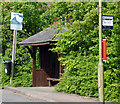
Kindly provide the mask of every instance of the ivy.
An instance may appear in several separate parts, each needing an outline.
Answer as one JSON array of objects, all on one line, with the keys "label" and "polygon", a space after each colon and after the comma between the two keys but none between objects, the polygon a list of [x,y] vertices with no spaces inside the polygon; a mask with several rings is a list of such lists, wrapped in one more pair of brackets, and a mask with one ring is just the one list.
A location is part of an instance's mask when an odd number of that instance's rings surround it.
[{"label": "ivy", "polygon": [[[96,2],[65,2],[43,3],[44,2],[37,3],[39,2],[25,2],[15,3],[3,2],[2,7],[2,15],[3,19],[2,24],[2,38],[3,36],[2,43],[2,52],[3,60],[7,58],[11,59],[12,47],[13,31],[10,30],[10,12],[23,12],[23,31],[19,31],[17,35],[17,46],[16,53],[15,68],[14,72],[15,72],[12,86],[32,86],[32,64],[31,60],[30,55],[27,49],[18,45],[18,41],[19,42],[37,33],[38,32],[43,30],[43,28],[48,28],[49,26],[53,27],[68,28],[69,31],[56,35],[62,39],[58,40],[56,44],[56,48],[50,49],[54,52],[61,53],[63,57],[59,58],[59,59],[64,67],[64,73],[61,78],[61,80],[56,86],[56,91],[62,91],[68,93],[73,93],[81,95],[89,96],[98,97],[98,69],[99,55],[98,57],[99,51],[99,38],[98,32],[99,34],[98,22],[97,7],[98,3]],[[119,97],[120,79],[119,81],[120,75],[120,37],[119,32],[120,34],[120,29],[119,22],[120,24],[119,11],[119,2],[114,3],[104,2],[102,5],[102,15],[112,15],[114,19],[114,23],[113,30],[102,30],[102,35],[104,39],[107,39],[107,60],[104,64],[104,93],[106,101],[115,102],[120,102]],[[5,75],[3,68],[2,69],[2,86],[9,85],[9,76]],[[66,26],[61,25],[62,14],[64,14],[66,18]]]},{"label": "ivy", "polygon": [[[98,97],[98,69],[99,55],[98,57],[99,49],[99,38],[98,32],[99,34],[98,26],[98,22],[97,9],[92,6],[90,6],[90,3],[85,3],[83,7],[82,6],[83,11],[85,7],[89,5],[89,11],[85,11],[81,17],[79,18],[83,18],[81,20],[76,18],[72,24],[65,27],[69,29],[69,31],[58,35],[56,36],[61,37],[61,40],[58,40],[57,44],[57,47],[52,49],[54,51],[62,54],[62,57],[60,58],[59,59],[64,67],[64,71],[65,71],[61,78],[61,82],[57,85],[56,84],[56,89],[57,91],[61,91],[69,93],[73,93],[87,96],[91,96]],[[119,44],[118,44],[120,40],[119,34],[120,30],[118,25],[120,21],[119,22],[118,11],[118,3],[105,3],[105,9],[104,6],[103,13],[111,15],[110,14],[114,16],[114,23],[113,30],[102,30],[102,32],[103,38],[107,39],[107,60],[104,64],[104,91],[105,99],[106,101],[115,102],[119,102],[119,91],[120,85],[119,87],[120,67],[119,61],[120,49]],[[79,6],[79,11],[81,11],[81,9]],[[74,14],[75,17],[78,14]],[[95,5],[97,4],[92,4]]]},{"label": "ivy", "polygon": [[[29,52],[28,51],[25,47],[20,47],[18,43],[27,38],[37,33],[42,30],[44,29],[42,28],[46,26],[45,22],[43,25],[44,20],[43,22],[41,18],[40,19],[40,15],[42,15],[47,9],[48,8],[47,3],[29,2],[2,2],[2,19],[3,17],[2,24],[2,56],[3,60],[2,61],[6,59],[11,59],[12,57],[12,48],[13,36],[13,32],[14,31],[10,30],[10,26],[11,12],[23,13],[23,30],[21,31],[17,31],[17,35],[16,50],[16,55],[15,64],[13,81],[13,85],[11,86],[20,86],[27,87],[32,86],[32,59]],[[2,67],[2,85],[3,87],[7,85],[9,85],[10,81],[10,76],[5,75],[4,68],[4,64]],[[47,25],[48,27],[48,24]]]}]

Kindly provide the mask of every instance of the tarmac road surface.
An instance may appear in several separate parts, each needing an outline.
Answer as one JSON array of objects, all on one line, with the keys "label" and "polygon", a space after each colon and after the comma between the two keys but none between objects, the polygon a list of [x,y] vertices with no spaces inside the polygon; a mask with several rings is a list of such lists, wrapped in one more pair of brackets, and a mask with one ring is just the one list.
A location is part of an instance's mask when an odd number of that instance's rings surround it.
[{"label": "tarmac road surface", "polygon": [[0,90],[0,99],[1,97],[0,102],[46,102],[44,100],[38,99],[33,98],[25,96],[20,94],[14,93],[8,90]]}]

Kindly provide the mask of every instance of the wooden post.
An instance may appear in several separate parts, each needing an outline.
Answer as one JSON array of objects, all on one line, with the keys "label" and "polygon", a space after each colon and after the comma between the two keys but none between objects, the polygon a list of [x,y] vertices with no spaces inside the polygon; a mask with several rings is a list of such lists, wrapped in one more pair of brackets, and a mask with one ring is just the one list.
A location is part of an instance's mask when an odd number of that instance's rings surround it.
[{"label": "wooden post", "polygon": [[14,30],[13,37],[13,45],[12,56],[12,60],[11,71],[10,84],[10,85],[14,82],[12,81],[13,79],[14,67],[15,56],[16,48],[16,40],[17,34],[17,30]]},{"label": "wooden post", "polygon": [[33,55],[32,59],[33,57],[32,62],[32,74],[33,72],[32,76],[33,80],[32,78],[32,86],[35,87],[36,85],[36,48],[38,47],[33,46],[33,50],[32,57]]},{"label": "wooden post", "polygon": [[39,69],[41,69],[42,68],[41,63],[41,51],[40,53],[41,49],[39,45]]},{"label": "wooden post", "polygon": [[26,47],[30,53],[32,58],[32,86],[35,87],[36,85],[36,51],[37,47],[35,46],[32,47],[32,51],[27,45]]},{"label": "wooden post", "polygon": [[98,71],[98,86],[99,98],[99,102],[104,102],[104,81],[103,72],[103,68],[102,55],[102,8],[101,10],[102,6],[102,2],[103,1],[99,0],[99,58]]},{"label": "wooden post", "polygon": [[[61,65],[61,61],[59,61],[59,78],[61,78],[61,68],[62,70]],[[60,54],[57,54],[59,59],[60,55]]]},{"label": "wooden post", "polygon": [[[61,61],[59,61],[59,79],[60,79],[63,72],[63,67]],[[58,58],[62,56],[62,54],[58,54]]]}]

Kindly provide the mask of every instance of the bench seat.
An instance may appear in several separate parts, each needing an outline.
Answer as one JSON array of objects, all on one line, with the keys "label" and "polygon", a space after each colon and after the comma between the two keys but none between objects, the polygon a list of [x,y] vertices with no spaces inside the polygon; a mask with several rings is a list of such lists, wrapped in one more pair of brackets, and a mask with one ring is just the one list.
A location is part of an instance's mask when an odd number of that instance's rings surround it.
[{"label": "bench seat", "polygon": [[54,78],[47,78],[47,79],[49,82],[49,87],[51,87],[51,81],[60,81],[60,79]]}]

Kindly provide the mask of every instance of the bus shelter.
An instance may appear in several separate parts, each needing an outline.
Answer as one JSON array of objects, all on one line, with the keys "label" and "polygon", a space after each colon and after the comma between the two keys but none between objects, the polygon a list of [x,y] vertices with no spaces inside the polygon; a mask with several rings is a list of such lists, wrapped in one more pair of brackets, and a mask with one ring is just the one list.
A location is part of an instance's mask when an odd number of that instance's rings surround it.
[{"label": "bus shelter", "polygon": [[[64,72],[63,69],[61,62],[58,61],[58,57],[60,57],[60,54],[54,53],[48,49],[51,49],[49,48],[55,47],[55,45],[51,45],[51,43],[55,43],[56,41],[56,39],[60,39],[60,38],[55,36],[55,34],[58,34],[69,30],[65,29],[60,31],[61,30],[58,30],[49,28],[49,29],[44,30],[26,39],[21,42],[19,42],[20,47],[21,46],[25,46],[29,51],[31,55],[32,59],[32,85],[33,87],[42,86],[49,86],[54,85],[60,81],[61,74]],[[39,60],[39,68],[36,68],[36,58],[40,59]],[[38,55],[36,57],[36,54],[40,54]],[[30,48],[31,47],[33,48]],[[40,53],[37,53],[38,52]]]}]

